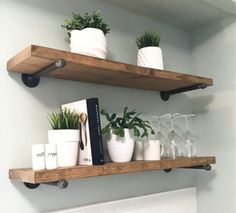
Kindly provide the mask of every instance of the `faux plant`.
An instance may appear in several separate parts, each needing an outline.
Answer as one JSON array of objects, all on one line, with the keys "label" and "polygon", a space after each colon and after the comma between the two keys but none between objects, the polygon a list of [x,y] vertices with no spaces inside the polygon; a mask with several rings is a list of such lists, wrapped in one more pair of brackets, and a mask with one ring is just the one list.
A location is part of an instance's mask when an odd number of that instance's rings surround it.
[{"label": "faux plant", "polygon": [[116,113],[109,114],[103,109],[101,110],[101,114],[107,118],[108,123],[102,130],[102,134],[108,135],[111,132],[120,137],[124,137],[124,129],[129,128],[127,129],[133,130],[134,134],[134,136],[139,137],[148,137],[149,133],[150,130],[151,134],[155,134],[155,133],[151,126],[149,121],[142,120],[139,116],[141,115],[141,113],[137,113],[136,110],[128,111],[128,107],[125,107],[124,110],[123,115],[122,117],[118,117]]},{"label": "faux plant", "polygon": [[140,36],[136,38],[136,44],[139,50],[140,49],[145,47],[154,46],[159,47],[160,39],[160,35],[158,33],[154,32],[143,32]]},{"label": "faux plant", "polygon": [[53,112],[49,114],[49,118],[48,118],[51,125],[54,130],[61,129],[79,129],[79,114],[78,114],[74,111],[72,111],[66,108],[64,108],[64,109]]},{"label": "faux plant", "polygon": [[110,32],[110,29],[107,22],[104,22],[103,18],[102,18],[99,10],[97,10],[91,13],[93,14],[90,15],[87,13],[86,12],[84,16],[82,16],[79,14],[72,13],[72,18],[64,20],[64,24],[62,25],[61,26],[67,30],[69,35],[70,35],[71,31],[74,30],[82,30],[82,29],[90,27],[91,28],[96,28],[102,30],[105,35]]}]

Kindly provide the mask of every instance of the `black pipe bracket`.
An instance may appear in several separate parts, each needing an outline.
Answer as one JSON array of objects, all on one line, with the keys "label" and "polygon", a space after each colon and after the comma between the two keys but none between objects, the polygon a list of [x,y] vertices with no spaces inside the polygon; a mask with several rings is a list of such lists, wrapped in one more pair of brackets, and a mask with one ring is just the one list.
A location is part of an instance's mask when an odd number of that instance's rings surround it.
[{"label": "black pipe bracket", "polygon": [[169,91],[162,91],[160,92],[160,96],[163,101],[165,101],[169,100],[170,96],[173,95],[186,92],[198,89],[203,89],[207,88],[207,84],[199,84],[191,86],[178,89]]},{"label": "black pipe bracket", "polygon": [[[206,164],[204,165],[195,166],[187,167],[181,167],[176,169],[196,169],[210,171],[211,169],[211,165],[210,164]],[[173,170],[171,169],[165,169],[163,170],[167,173],[169,173]]]},{"label": "black pipe bracket", "polygon": [[[59,187],[57,188],[63,189],[67,188],[69,184],[67,180],[61,180],[59,181],[50,182],[46,183],[42,183],[44,184]],[[32,189],[36,189],[40,184],[38,183],[34,183],[36,184],[32,183],[24,182],[24,184],[27,188]]]},{"label": "black pipe bracket", "polygon": [[57,60],[51,64],[39,70],[32,74],[22,74],[22,80],[24,84],[28,87],[32,88],[37,87],[40,81],[40,77],[44,76],[53,71],[64,67],[66,65],[66,61],[63,59],[59,59]]}]

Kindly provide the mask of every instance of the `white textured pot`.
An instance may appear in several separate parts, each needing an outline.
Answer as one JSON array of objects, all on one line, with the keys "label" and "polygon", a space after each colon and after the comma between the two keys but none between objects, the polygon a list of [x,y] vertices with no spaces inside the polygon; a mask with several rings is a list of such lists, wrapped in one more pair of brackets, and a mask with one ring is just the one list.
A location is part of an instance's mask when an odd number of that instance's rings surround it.
[{"label": "white textured pot", "polygon": [[75,166],[77,162],[78,156],[78,150],[79,134],[79,130],[65,129],[61,129],[63,130],[49,130],[48,133],[48,142],[51,143],[55,143],[57,146],[57,159],[58,167],[62,167]]},{"label": "white textured pot", "polygon": [[108,137],[107,146],[110,157],[113,162],[127,162],[131,161],[132,156],[134,148],[134,140],[131,135],[129,129],[124,129],[124,137],[122,138],[118,137],[114,134],[112,134]]},{"label": "white textured pot", "polygon": [[70,39],[71,43],[70,42],[71,52],[72,52],[86,55],[100,58],[105,59],[107,55],[107,45],[106,38],[102,30],[94,28],[86,28],[82,30],[72,30]]},{"label": "white textured pot", "polygon": [[138,50],[137,59],[137,65],[139,66],[152,68],[159,69],[163,69],[163,59],[162,52],[161,48],[152,46],[148,47],[145,47]]}]

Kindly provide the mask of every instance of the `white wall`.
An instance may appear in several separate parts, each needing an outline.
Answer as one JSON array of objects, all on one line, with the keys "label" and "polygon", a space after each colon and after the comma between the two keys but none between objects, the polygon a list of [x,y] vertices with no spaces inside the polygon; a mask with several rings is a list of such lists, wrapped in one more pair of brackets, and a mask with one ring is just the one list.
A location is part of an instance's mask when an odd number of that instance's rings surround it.
[{"label": "white wall", "polygon": [[187,187],[194,185],[192,171],[174,171],[168,175],[161,171],[93,178],[71,181],[68,189],[62,190],[44,185],[35,190],[30,190],[24,187],[22,183],[12,182],[8,179],[8,169],[31,166],[31,145],[37,143],[47,143],[47,131],[50,127],[47,120],[47,113],[57,108],[60,104],[90,97],[99,97],[101,106],[109,111],[120,111],[124,106],[128,106],[148,115],[172,112],[186,112],[190,110],[190,98],[184,95],[180,95],[171,98],[169,102],[165,103],[161,101],[158,92],[114,87],[80,82],[43,78],[39,87],[31,90],[22,84],[19,74],[7,73],[6,68],[7,60],[16,53],[30,44],[35,44],[68,50],[70,46],[66,40],[66,34],[60,27],[64,19],[70,16],[71,12],[79,12],[92,11],[99,8],[111,25],[111,32],[108,36],[110,59],[132,63],[136,61],[136,50],[134,39],[139,33],[145,30],[156,30],[162,33],[162,40],[161,45],[164,51],[165,64],[167,69],[185,72],[191,72],[191,60],[189,36],[186,32],[177,29],[133,14],[98,2],[94,0],[44,0],[40,1],[26,0],[0,0],[0,24],[1,28],[0,39],[0,94],[1,102],[0,119],[0,166],[1,170],[0,181],[0,207],[1,213],[23,212],[28,213],[71,207],[102,201],[112,200]]},{"label": "white wall", "polygon": [[236,213],[236,206],[235,202],[236,192],[236,136],[235,132],[236,116],[236,86],[235,88],[236,77],[236,18],[228,18],[213,24],[191,32],[192,46],[192,54],[193,70],[196,74],[203,75],[210,75],[214,80],[214,87],[208,89],[202,92],[202,96],[197,96],[193,97],[193,109],[198,115],[195,125],[195,133],[199,136],[198,147],[199,153],[216,155],[217,163],[214,171],[208,174],[204,173],[196,175],[198,210],[199,213],[206,213],[210,212],[219,213],[223,212],[232,213]]}]

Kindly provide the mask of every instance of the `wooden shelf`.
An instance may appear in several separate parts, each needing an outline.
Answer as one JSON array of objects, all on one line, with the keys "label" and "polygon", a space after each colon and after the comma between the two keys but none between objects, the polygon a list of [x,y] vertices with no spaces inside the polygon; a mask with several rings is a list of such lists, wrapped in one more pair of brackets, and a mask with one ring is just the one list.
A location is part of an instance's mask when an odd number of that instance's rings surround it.
[{"label": "wooden shelf", "polygon": [[66,66],[62,68],[53,71],[48,74],[49,77],[59,78],[63,79],[74,80],[119,86],[133,88],[162,91],[171,91],[201,84],[208,86],[213,86],[213,79],[185,74],[162,70],[141,67],[134,65],[100,59],[96,58],[64,51],[33,45],[31,45],[9,60],[7,64],[8,71],[23,73],[28,74],[33,74],[39,70],[53,63],[58,59],[62,59],[66,60]]},{"label": "wooden shelf", "polygon": [[36,184],[52,182],[63,180],[67,180],[84,178],[91,177],[121,174],[140,172],[155,170],[163,170],[175,168],[189,167],[193,167],[210,164],[215,164],[215,157],[194,157],[192,158],[180,158],[175,160],[165,159],[158,161],[133,161],[125,163],[109,163],[104,165],[96,166],[78,166],[74,167],[60,168],[53,170],[46,170],[34,171],[30,168],[26,169],[13,169],[9,170],[9,177],[10,179],[23,182]]}]

